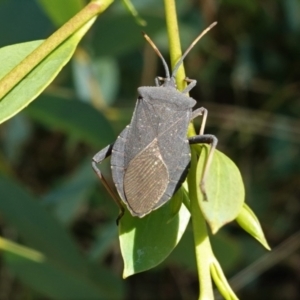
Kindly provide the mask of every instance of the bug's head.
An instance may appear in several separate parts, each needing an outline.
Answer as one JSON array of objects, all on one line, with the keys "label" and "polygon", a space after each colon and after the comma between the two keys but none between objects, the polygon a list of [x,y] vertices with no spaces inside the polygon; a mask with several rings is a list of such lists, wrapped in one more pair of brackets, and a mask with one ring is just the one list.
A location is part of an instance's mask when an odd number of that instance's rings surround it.
[{"label": "bug's head", "polygon": [[170,74],[169,69],[165,60],[160,52],[156,46],[150,38],[143,32],[144,37],[149,43],[157,54],[160,57],[164,67],[166,77],[162,79],[163,82],[162,86],[165,87],[170,87],[177,88],[176,83],[176,75],[185,58],[190,51],[201,38],[212,28],[218,23],[214,22],[208,27],[195,39],[184,53],[180,59],[176,64],[174,68],[171,77]]},{"label": "bug's head", "polygon": [[162,86],[165,87],[171,87],[177,89],[177,86],[175,77],[171,76],[173,77],[169,77],[163,78],[163,82]]}]

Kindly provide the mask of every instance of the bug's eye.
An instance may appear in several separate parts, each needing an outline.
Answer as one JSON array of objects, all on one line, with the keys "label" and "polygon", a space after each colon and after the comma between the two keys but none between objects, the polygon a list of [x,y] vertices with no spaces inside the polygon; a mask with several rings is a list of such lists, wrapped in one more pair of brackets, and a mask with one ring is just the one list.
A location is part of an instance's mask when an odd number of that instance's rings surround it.
[{"label": "bug's eye", "polygon": [[143,97],[139,95],[138,98],[139,101],[143,99]]}]

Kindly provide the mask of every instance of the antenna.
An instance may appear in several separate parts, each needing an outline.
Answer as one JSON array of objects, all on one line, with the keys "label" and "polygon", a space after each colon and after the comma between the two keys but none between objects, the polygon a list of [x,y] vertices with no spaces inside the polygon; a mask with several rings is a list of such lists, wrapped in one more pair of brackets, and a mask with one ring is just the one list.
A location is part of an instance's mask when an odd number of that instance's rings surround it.
[{"label": "antenna", "polygon": [[160,51],[158,49],[154,43],[146,33],[142,32],[142,33],[144,37],[148,42],[154,50],[156,53],[161,59],[165,70],[166,78],[169,79],[170,79],[170,74],[168,66]]},{"label": "antenna", "polygon": [[183,62],[184,58],[186,57],[189,52],[202,37],[211,29],[218,23],[216,22],[214,22],[208,27],[204,30],[202,32],[191,44],[188,48],[184,53],[180,59],[176,64],[172,73],[172,77],[175,77],[178,70],[180,66]]}]

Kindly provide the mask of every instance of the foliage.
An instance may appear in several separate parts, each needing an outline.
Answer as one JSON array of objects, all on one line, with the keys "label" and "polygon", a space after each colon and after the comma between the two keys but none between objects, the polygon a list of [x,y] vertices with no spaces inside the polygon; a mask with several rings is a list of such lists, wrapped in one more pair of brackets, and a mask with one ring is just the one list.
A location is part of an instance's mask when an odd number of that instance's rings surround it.
[{"label": "foliage", "polygon": [[[5,93],[0,102],[0,118],[3,122],[0,128],[0,184],[1,198],[0,205],[2,258],[12,275],[0,281],[0,289],[13,299],[17,296],[39,299],[41,295],[54,299],[97,299],[189,299],[198,297],[195,287],[198,257],[193,251],[193,232],[200,229],[188,223],[191,211],[194,219],[191,195],[198,199],[205,218],[215,235],[209,235],[211,243],[202,254],[202,258],[222,294],[228,299],[235,298],[223,274],[231,275],[260,257],[265,252],[234,225],[222,226],[236,218],[239,225],[268,248],[258,221],[252,210],[244,203],[244,192],[239,171],[229,158],[217,151],[208,180],[208,190],[216,194],[207,203],[201,200],[201,193],[194,186],[201,176],[207,148],[203,146],[192,146],[194,159],[200,156],[198,167],[190,170],[194,181],[183,187],[167,205],[140,221],[126,213],[119,227],[120,243],[125,265],[123,277],[161,265],[152,271],[121,280],[121,255],[116,240],[118,233],[114,221],[118,211],[91,171],[89,161],[95,152],[111,142],[130,120],[136,96],[136,88],[141,85],[153,85],[154,76],[165,74],[152,49],[141,50],[145,43],[139,31],[145,30],[165,55],[173,50],[168,48],[164,7],[160,1],[133,1],[134,8],[115,1],[109,9],[99,16],[92,29],[87,32],[94,19],[83,8],[84,1],[56,1],[55,10],[44,1],[25,1],[6,0],[0,2],[0,79],[49,36],[49,28],[55,31],[77,11],[85,11],[87,19],[76,29],[40,59],[37,66],[28,64],[28,72]],[[297,159],[299,135],[298,66],[299,4],[296,0],[276,1],[249,1],[226,0],[220,1],[177,2],[177,8],[180,34],[184,50],[208,23],[218,20],[218,26],[201,40],[185,60],[188,77],[197,79],[198,84],[192,91],[192,97],[209,110],[207,133],[216,134],[219,140],[218,147],[238,165],[246,186],[246,201],[259,216],[273,245],[277,244],[295,231],[299,225],[299,164]],[[239,292],[240,285],[233,281],[232,287],[242,299],[265,298],[279,299],[288,298],[285,280],[269,289],[267,283],[274,280],[272,272],[259,279],[261,268],[250,271],[255,284]],[[16,296],[8,287],[15,284],[15,276],[23,285]],[[280,268],[293,275],[297,267],[283,262]],[[292,292],[297,296],[297,278],[292,278]],[[270,263],[263,266],[272,266],[272,254],[265,259]],[[145,21],[147,26],[141,29],[140,24]],[[203,228],[200,234],[207,231],[204,221]],[[108,164],[104,163],[101,169],[108,169]]]}]

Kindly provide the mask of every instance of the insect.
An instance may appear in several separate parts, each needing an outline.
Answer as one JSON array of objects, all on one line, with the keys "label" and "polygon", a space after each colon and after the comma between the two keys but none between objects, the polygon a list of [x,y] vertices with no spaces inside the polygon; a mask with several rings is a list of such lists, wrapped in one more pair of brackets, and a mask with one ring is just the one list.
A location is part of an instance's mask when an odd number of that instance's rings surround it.
[{"label": "insect", "polygon": [[[196,80],[185,79],[188,85],[182,92],[177,90],[175,79],[176,74],[185,57],[201,37],[217,23],[215,22],[200,34],[185,52],[175,66],[171,76],[165,60],[157,48],[148,36],[143,34],[162,61],[165,71],[165,77],[155,77],[156,86],[138,87],[138,97],[130,124],[123,130],[114,143],[109,145],[97,153],[92,160],[92,167],[112,197],[120,207],[119,220],[124,213],[124,203],[132,215],[141,218],[160,207],[168,201],[180,187],[186,177],[190,163],[190,149],[189,144],[206,143],[211,145],[209,154],[200,184],[200,188],[206,201],[205,180],[217,141],[215,136],[203,133],[207,116],[207,111],[204,107],[191,111],[197,102],[186,94],[196,85]],[[121,202],[103,176],[97,165],[111,155],[111,168],[113,180]],[[188,123],[198,116],[203,116],[199,135],[187,138]]]}]

